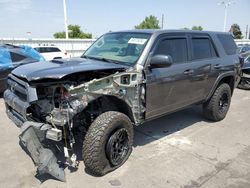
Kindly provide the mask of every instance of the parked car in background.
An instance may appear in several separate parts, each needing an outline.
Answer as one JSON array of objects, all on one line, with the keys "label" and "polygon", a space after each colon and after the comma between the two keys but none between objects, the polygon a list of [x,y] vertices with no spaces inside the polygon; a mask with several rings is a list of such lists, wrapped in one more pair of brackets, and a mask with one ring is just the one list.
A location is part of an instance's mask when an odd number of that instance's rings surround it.
[{"label": "parked car in background", "polygon": [[241,55],[241,56],[245,58],[246,57],[250,55],[250,46],[245,44],[246,45],[244,45],[240,47],[238,47],[238,51]]},{"label": "parked car in background", "polygon": [[238,88],[243,89],[250,90],[250,54],[245,60],[242,70],[242,75],[241,80],[238,86]]},{"label": "parked car in background", "polygon": [[8,44],[0,44],[0,93],[4,93],[3,92],[6,88],[6,82],[8,74],[15,68],[21,65],[46,60],[38,53],[32,48],[28,46],[16,46]]},{"label": "parked car in background", "polygon": [[41,46],[33,48],[38,52],[43,55],[43,57],[47,60],[45,61],[49,61],[54,59],[58,59],[67,58],[67,54],[66,50],[64,53],[62,50],[55,46]]}]

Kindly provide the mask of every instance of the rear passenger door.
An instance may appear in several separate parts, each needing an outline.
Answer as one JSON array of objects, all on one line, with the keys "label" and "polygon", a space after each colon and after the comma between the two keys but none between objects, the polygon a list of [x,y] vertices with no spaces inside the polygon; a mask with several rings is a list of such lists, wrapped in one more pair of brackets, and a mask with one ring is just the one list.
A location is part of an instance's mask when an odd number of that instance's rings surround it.
[{"label": "rear passenger door", "polygon": [[209,35],[205,34],[190,34],[189,37],[191,53],[191,60],[189,64],[190,70],[193,70],[191,75],[190,73],[189,76],[189,80],[190,90],[187,92],[192,92],[189,94],[190,98],[190,102],[193,103],[198,102],[205,99],[211,83],[215,82],[214,81],[213,79],[217,76],[221,65],[219,61],[218,54],[212,41]]}]

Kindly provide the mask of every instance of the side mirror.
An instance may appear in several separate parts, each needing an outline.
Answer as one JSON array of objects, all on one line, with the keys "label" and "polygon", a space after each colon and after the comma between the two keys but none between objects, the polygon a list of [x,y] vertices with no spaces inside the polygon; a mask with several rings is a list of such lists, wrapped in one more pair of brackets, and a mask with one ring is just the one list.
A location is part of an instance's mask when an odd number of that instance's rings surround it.
[{"label": "side mirror", "polygon": [[150,67],[153,68],[162,68],[171,66],[173,63],[172,57],[168,55],[157,55],[153,56],[150,60]]}]

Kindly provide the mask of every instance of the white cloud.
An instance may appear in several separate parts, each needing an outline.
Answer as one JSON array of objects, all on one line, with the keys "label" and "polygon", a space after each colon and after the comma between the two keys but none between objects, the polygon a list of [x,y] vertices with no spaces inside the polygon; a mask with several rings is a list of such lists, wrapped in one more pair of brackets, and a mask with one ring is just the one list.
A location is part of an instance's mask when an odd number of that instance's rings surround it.
[{"label": "white cloud", "polygon": [[31,8],[32,0],[0,0],[0,9],[3,10],[14,13],[17,13],[21,11],[26,10]]}]

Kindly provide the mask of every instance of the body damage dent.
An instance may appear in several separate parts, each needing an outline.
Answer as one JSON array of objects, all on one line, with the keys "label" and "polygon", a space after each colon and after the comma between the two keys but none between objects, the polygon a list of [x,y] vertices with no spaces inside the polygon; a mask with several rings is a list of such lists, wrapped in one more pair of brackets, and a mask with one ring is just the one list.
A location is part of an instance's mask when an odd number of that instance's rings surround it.
[{"label": "body damage dent", "polygon": [[90,81],[75,87],[69,87],[67,88],[71,96],[76,96],[82,99],[83,103],[87,106],[90,102],[96,99],[101,96],[105,95],[110,96],[114,96],[124,101],[128,104],[132,111],[135,124],[140,124],[144,119],[143,115],[145,111],[145,106],[142,104],[145,99],[145,90],[143,77],[142,73],[139,73],[135,71],[129,71],[131,72],[116,73],[112,75],[99,79],[94,79]]}]

